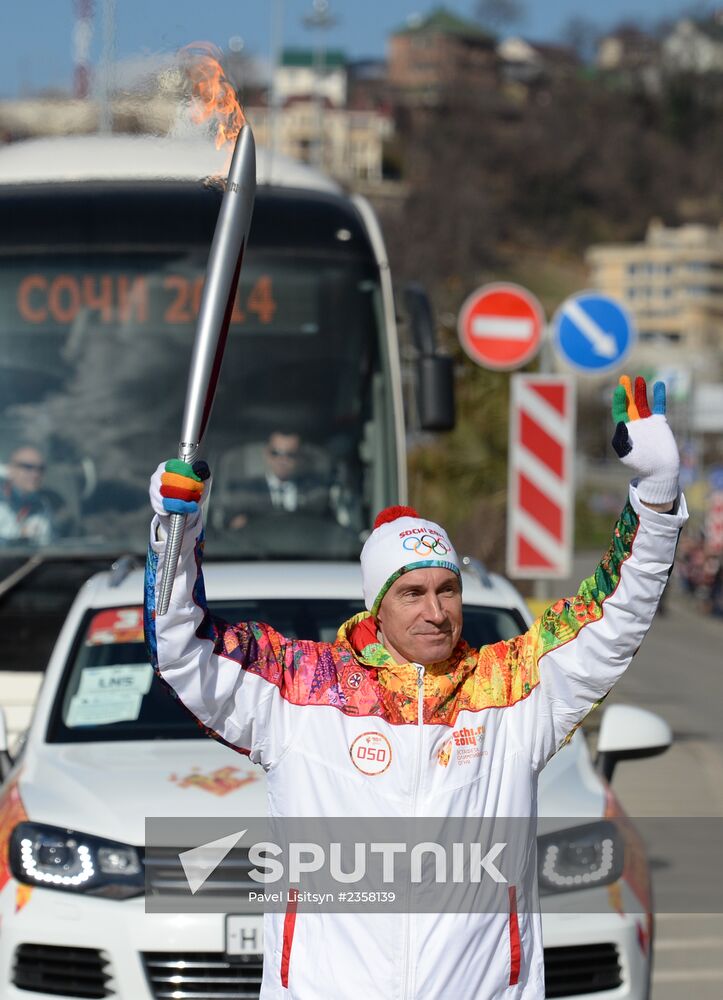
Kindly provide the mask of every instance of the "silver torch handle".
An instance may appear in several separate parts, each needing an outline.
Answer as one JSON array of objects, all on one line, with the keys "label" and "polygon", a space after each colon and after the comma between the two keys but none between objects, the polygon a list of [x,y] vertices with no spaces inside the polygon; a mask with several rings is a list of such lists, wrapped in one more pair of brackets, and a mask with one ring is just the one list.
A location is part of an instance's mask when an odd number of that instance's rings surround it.
[{"label": "silver torch handle", "polygon": [[[195,458],[210,415],[234,302],[242,260],[252,216],[256,185],[255,143],[250,126],[245,123],[238,134],[210,251],[190,366],[178,457],[189,463]],[[168,609],[185,527],[185,514],[171,514],[156,612],[157,617],[164,615]]]}]

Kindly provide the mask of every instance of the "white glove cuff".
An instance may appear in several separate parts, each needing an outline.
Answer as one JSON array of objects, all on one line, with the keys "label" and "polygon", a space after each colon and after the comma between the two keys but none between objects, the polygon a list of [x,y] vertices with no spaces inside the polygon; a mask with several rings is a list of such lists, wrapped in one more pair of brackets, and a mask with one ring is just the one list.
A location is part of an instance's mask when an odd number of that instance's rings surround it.
[{"label": "white glove cuff", "polygon": [[637,484],[638,494],[641,500],[648,503],[662,504],[672,502],[679,496],[679,481],[677,475],[669,478],[653,477],[640,478]]}]

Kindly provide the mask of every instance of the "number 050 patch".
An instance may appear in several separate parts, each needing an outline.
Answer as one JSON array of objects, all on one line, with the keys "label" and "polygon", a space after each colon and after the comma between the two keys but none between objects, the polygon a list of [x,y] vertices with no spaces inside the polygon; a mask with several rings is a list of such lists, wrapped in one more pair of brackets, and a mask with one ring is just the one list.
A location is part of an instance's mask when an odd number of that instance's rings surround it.
[{"label": "number 050 patch", "polygon": [[392,760],[392,750],[388,739],[381,734],[374,732],[365,732],[356,737],[350,747],[350,755],[353,763],[359,771],[367,775],[377,775],[386,771]]}]

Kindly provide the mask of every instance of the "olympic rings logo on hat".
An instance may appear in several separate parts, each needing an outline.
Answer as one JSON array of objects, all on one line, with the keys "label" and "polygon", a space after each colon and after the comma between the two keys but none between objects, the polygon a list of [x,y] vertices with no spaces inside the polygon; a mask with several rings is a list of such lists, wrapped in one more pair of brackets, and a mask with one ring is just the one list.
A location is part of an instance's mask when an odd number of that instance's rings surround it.
[{"label": "olympic rings logo on hat", "polygon": [[413,551],[416,555],[423,556],[427,556],[431,554],[442,556],[447,555],[450,551],[450,547],[442,538],[438,538],[430,534],[425,534],[420,536],[411,536],[404,539],[403,548],[408,551]]}]

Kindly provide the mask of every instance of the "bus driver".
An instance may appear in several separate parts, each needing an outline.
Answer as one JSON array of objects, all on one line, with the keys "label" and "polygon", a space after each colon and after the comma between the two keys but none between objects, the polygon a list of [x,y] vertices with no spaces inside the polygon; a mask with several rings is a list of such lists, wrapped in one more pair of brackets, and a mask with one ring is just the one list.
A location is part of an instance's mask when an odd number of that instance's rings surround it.
[{"label": "bus driver", "polygon": [[[678,486],[679,454],[665,416],[665,386],[656,383],[651,414],[644,380],[623,378],[614,395],[615,451],[635,477],[606,555],[575,596],[555,602],[522,636],[475,650],[463,641],[460,564],[445,530],[408,508],[391,508],[379,516],[360,556],[366,610],[342,625],[335,642],[319,643],[286,638],[264,623],[246,622],[230,625],[213,617],[206,608],[201,573],[202,517],[197,505],[203,481],[189,466],[168,474],[161,465],[151,480],[153,519],[147,573],[146,624],[148,649],[161,677],[213,736],[247,754],[267,771],[270,812],[286,816],[533,816],[536,810],[537,774],[626,669],[652,621],[672,565],[679,531],[688,514]],[[511,892],[508,913],[414,913],[406,933],[398,915],[382,913],[296,913],[292,901],[286,913],[266,914],[262,997],[350,1000],[399,996],[543,1000],[545,993],[540,914],[519,909]],[[436,763],[454,728],[485,725],[486,764],[462,783],[452,769]],[[163,618],[154,615],[169,511],[189,513],[171,605]],[[368,776],[355,767],[349,749],[360,734],[371,734],[391,751],[391,765]],[[425,545],[407,544],[424,536]]]}]

